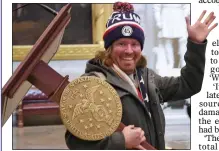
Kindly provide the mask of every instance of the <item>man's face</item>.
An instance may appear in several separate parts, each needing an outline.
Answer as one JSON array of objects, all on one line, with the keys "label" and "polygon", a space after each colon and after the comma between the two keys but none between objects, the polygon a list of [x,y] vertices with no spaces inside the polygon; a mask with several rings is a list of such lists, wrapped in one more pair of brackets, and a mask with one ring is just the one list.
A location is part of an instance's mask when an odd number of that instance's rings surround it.
[{"label": "man's face", "polygon": [[114,63],[115,64],[124,72],[127,74],[131,74],[133,73],[137,63],[139,60],[141,56],[141,46],[139,42],[135,39],[129,38],[120,38],[112,44],[112,50],[111,57]]}]

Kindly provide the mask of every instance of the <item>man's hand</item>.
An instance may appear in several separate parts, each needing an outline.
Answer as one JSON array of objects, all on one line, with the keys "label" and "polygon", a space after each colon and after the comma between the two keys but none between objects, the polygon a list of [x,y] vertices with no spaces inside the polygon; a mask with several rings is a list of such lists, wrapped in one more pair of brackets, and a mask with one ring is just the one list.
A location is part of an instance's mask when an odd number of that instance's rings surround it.
[{"label": "man's hand", "polygon": [[199,18],[194,25],[192,25],[191,27],[190,22],[188,17],[186,17],[186,21],[188,33],[189,38],[193,41],[199,43],[203,42],[207,37],[210,32],[219,24],[217,23],[216,23],[212,25],[212,23],[216,17],[214,14],[214,12],[211,12],[206,19],[202,22],[202,20],[206,13],[206,10],[204,10],[200,16]]},{"label": "man's hand", "polygon": [[122,133],[124,134],[125,140],[125,145],[127,149],[131,149],[135,148],[137,149],[144,148],[139,144],[144,141],[145,141],[144,131],[140,128],[135,128],[134,125],[128,125],[130,126],[126,126],[123,130]]},{"label": "man's hand", "polygon": [[146,150],[143,146],[139,145],[134,148],[135,149],[142,150]]}]

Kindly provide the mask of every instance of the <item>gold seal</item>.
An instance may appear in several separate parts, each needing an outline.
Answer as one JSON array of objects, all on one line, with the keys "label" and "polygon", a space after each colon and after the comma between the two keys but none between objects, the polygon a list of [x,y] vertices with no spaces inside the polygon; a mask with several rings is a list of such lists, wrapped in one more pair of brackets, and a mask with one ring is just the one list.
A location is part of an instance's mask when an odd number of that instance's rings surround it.
[{"label": "gold seal", "polygon": [[122,113],[122,107],[120,99],[117,93],[113,87],[105,81],[99,78],[91,76],[84,76],[72,81],[72,82],[67,85],[62,94],[60,102],[60,113],[63,123],[70,132],[75,136],[80,138],[84,140],[100,140],[116,131],[121,121]]}]

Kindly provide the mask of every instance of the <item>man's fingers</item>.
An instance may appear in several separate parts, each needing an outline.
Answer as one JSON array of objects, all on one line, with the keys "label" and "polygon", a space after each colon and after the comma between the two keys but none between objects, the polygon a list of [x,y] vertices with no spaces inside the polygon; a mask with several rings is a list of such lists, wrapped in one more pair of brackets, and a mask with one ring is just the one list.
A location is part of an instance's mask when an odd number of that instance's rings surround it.
[{"label": "man's fingers", "polygon": [[186,17],[185,18],[187,26],[191,25],[190,24],[190,18],[188,16]]},{"label": "man's fingers", "polygon": [[141,133],[141,137],[144,137],[145,132],[142,130]]},{"label": "man's fingers", "polygon": [[146,150],[143,146],[139,145],[134,148],[141,150]]},{"label": "man's fingers", "polygon": [[146,141],[146,137],[144,135],[141,139],[141,143],[145,141]]},{"label": "man's fingers", "polygon": [[202,22],[201,21],[206,13],[206,10],[204,10],[200,16],[198,20],[198,21]]},{"label": "man's fingers", "polygon": [[209,28],[209,32],[215,28],[218,24],[219,23],[215,23],[214,25]]},{"label": "man's fingers", "polygon": [[142,136],[142,131],[144,131],[140,128],[136,128],[134,129],[136,133],[138,136],[137,137],[141,138]]},{"label": "man's fingers", "polygon": [[208,21],[207,26],[210,26],[213,21],[215,20],[216,16],[212,16],[212,18]]},{"label": "man's fingers", "polygon": [[134,127],[134,125],[131,125],[127,126],[128,128],[133,129]]},{"label": "man's fingers", "polygon": [[208,16],[204,21],[203,23],[207,25],[209,21],[210,21],[214,14],[214,12],[211,12]]}]

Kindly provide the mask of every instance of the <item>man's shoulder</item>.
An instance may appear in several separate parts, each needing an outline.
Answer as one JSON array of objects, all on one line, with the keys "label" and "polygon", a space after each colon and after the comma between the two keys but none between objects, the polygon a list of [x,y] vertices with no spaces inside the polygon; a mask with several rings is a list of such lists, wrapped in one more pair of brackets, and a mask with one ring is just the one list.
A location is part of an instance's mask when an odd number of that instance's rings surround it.
[{"label": "man's shoulder", "polygon": [[142,68],[139,69],[144,73],[149,75],[150,76],[154,76],[156,73],[153,69],[146,67]]},{"label": "man's shoulder", "polygon": [[151,68],[150,68],[144,67],[146,68],[141,68],[141,69],[143,72],[144,78],[148,79],[149,83],[159,84],[158,83],[159,79],[160,81],[160,76]]}]

